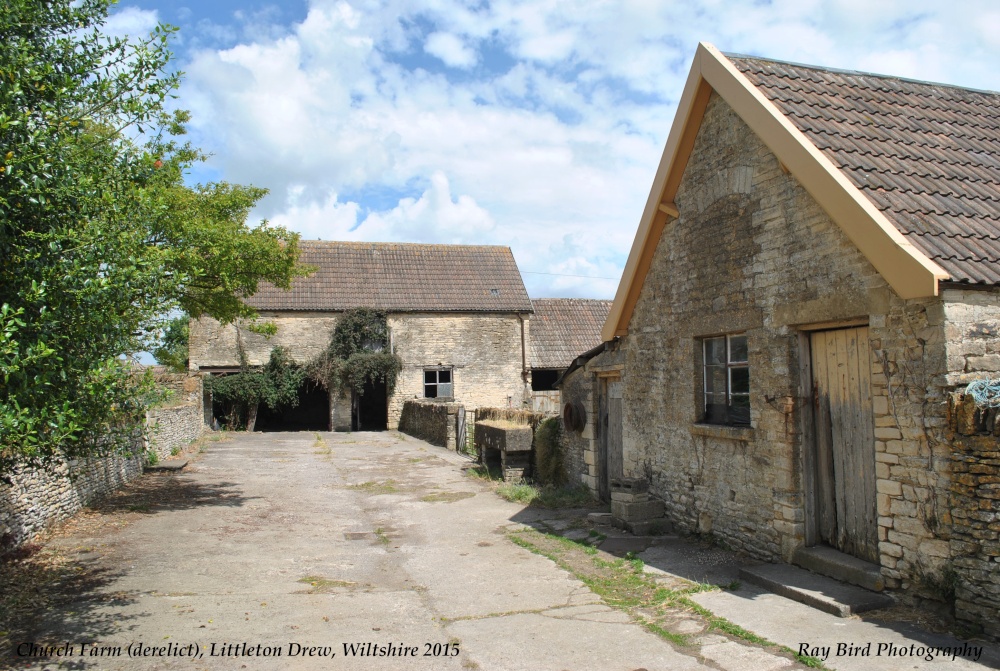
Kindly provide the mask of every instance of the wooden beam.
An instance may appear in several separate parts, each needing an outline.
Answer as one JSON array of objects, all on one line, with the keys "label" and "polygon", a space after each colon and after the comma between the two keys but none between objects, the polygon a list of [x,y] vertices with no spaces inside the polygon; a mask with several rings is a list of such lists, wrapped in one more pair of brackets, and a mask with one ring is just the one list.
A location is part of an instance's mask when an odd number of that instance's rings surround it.
[{"label": "wooden beam", "polygon": [[672,202],[661,202],[659,206],[659,210],[664,213],[671,217],[675,218],[679,218],[679,211],[676,205]]}]

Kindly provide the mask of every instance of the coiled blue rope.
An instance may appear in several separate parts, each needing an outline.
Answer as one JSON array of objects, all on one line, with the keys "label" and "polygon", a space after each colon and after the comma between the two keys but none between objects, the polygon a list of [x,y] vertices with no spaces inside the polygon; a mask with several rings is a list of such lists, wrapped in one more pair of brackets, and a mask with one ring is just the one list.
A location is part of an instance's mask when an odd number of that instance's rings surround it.
[{"label": "coiled blue rope", "polygon": [[965,393],[972,396],[977,406],[993,408],[1000,407],[1000,379],[992,380],[987,378],[970,382],[966,389]]}]

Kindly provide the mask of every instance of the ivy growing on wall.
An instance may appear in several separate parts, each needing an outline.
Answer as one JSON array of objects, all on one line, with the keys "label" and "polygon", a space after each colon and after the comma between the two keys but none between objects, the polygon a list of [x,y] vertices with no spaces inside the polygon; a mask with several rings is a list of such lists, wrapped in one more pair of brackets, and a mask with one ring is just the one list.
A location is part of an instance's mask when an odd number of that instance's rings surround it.
[{"label": "ivy growing on wall", "polygon": [[386,312],[371,308],[355,308],[345,312],[338,322],[327,348],[307,366],[309,376],[329,390],[335,390],[343,397],[351,391],[363,395],[366,384],[380,382],[385,384],[388,396],[393,393],[402,367],[402,360],[389,350],[389,332]]}]

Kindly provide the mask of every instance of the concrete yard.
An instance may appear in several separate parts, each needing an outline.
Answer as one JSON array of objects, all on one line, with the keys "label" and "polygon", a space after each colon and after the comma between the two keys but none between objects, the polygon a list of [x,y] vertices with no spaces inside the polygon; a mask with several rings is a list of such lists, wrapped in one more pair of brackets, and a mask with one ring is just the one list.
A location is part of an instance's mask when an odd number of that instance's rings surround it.
[{"label": "concrete yard", "polygon": [[[1,662],[16,668],[168,669],[426,669],[650,671],[696,669],[779,669],[804,667],[780,648],[758,646],[682,618],[676,624],[693,632],[690,645],[669,641],[636,622],[633,614],[609,606],[577,578],[548,559],[511,542],[508,535],[531,528],[584,533],[580,513],[529,508],[499,499],[485,483],[462,472],[471,463],[460,455],[393,432],[340,434],[235,434],[212,444],[181,473],[145,475],[145,485],[169,492],[152,502],[95,513],[53,535],[40,554],[58,552],[69,558],[55,584],[38,586],[39,606],[0,638],[7,655]],[[747,588],[698,594],[698,603],[782,645],[837,643],[835,618]],[[649,573],[668,583],[685,578],[723,582],[733,569],[731,559],[713,550],[687,551],[683,540],[642,540],[636,548]],[[834,669],[996,668],[996,649],[986,648],[979,662],[898,658],[874,665],[862,657],[831,658],[824,663]],[[876,635],[879,625],[849,618],[850,640],[857,645]],[[639,540],[607,530],[606,550],[613,552]],[[893,641],[914,641],[896,630]],[[395,654],[378,656],[379,645]]]}]

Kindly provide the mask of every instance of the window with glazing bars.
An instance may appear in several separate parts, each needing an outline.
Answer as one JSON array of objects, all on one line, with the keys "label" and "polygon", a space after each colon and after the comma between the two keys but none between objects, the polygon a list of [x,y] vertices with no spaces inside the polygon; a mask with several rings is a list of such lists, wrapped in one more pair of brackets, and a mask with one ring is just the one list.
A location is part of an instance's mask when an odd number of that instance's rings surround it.
[{"label": "window with glazing bars", "polygon": [[749,375],[747,338],[746,334],[731,334],[722,336],[703,339],[704,383],[704,422],[711,424],[750,425]]},{"label": "window with glazing bars", "polygon": [[453,397],[452,369],[424,369],[424,398]]}]

